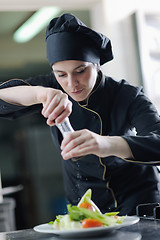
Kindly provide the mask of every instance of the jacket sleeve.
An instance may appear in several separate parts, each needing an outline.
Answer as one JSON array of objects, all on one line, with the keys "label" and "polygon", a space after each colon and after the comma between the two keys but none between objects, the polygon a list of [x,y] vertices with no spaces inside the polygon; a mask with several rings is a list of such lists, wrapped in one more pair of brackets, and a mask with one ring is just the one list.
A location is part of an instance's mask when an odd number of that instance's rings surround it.
[{"label": "jacket sleeve", "polygon": [[[138,163],[143,163],[155,165],[160,165],[160,117],[157,111],[153,105],[147,97],[143,94],[142,90],[137,92],[132,103],[130,105],[127,112],[130,125],[136,129],[136,135],[134,136],[122,136],[128,143],[131,149],[132,153],[134,157],[133,161]],[[126,161],[131,161],[133,160],[127,160],[126,158]]]},{"label": "jacket sleeve", "polygon": [[[0,117],[2,118],[11,119],[15,119],[24,115],[31,114],[36,112],[40,112],[42,108],[42,104],[38,104],[30,106],[22,106],[17,104],[13,104],[5,101],[2,99],[0,99]],[[19,79],[12,79],[7,81],[0,84],[0,89],[11,87],[24,85],[35,86],[40,86],[49,87],[58,88],[58,85],[56,81],[53,73],[49,74],[51,75],[42,75],[35,77],[31,77],[25,80]]]}]

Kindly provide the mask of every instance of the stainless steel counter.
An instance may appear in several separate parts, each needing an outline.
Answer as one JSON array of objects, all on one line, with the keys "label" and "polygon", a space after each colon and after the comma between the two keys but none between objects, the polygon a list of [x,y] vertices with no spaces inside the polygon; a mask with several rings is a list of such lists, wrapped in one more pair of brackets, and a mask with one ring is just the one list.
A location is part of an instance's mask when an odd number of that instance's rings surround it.
[{"label": "stainless steel counter", "polygon": [[[145,219],[141,219],[140,222],[128,227],[121,228],[120,230],[116,230],[112,232],[110,232],[102,236],[98,237],[94,237],[94,240],[145,240],[160,240],[160,221],[151,220]],[[0,240],[51,240],[65,239],[52,235],[54,234],[48,234],[38,233],[36,232],[32,229],[28,229],[26,230],[16,231],[12,232],[0,233]],[[82,238],[84,239],[93,240],[93,236],[92,238]],[[78,240],[81,238],[76,238],[76,240]],[[72,238],[67,238],[70,239]]]}]

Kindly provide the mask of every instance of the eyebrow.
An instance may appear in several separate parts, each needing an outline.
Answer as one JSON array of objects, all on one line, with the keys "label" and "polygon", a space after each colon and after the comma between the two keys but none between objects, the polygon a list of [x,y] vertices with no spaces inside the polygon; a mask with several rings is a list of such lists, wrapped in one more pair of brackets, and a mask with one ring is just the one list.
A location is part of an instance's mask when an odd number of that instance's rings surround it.
[{"label": "eyebrow", "polygon": [[[73,71],[78,69],[82,67],[86,67],[86,65],[84,64],[82,64],[73,69]],[[53,72],[65,72],[62,70],[53,70]]]}]

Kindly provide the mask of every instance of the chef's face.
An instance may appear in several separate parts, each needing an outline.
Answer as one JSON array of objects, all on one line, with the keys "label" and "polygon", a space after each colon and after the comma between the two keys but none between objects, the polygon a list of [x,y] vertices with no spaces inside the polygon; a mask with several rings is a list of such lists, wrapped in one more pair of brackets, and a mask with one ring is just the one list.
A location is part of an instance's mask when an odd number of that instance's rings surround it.
[{"label": "chef's face", "polygon": [[67,94],[71,96],[74,100],[79,102],[84,100],[88,97],[95,85],[97,77],[97,65],[89,62],[86,62],[74,60],[66,60],[68,61],[63,61],[54,63],[52,66],[53,71],[58,82]]}]

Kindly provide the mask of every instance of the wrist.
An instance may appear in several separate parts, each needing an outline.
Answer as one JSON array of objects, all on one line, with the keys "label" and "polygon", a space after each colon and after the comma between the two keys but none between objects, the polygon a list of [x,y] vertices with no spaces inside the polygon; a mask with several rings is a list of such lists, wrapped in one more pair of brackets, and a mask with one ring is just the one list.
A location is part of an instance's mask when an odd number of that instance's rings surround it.
[{"label": "wrist", "polygon": [[130,148],[126,140],[119,136],[110,136],[108,140],[109,140],[110,150],[109,149],[110,155],[112,155],[122,158],[133,158],[133,156]]},{"label": "wrist", "polygon": [[35,97],[35,102],[36,104],[43,103],[46,101],[46,94],[47,88],[40,86],[34,86],[33,89],[34,87]]}]

